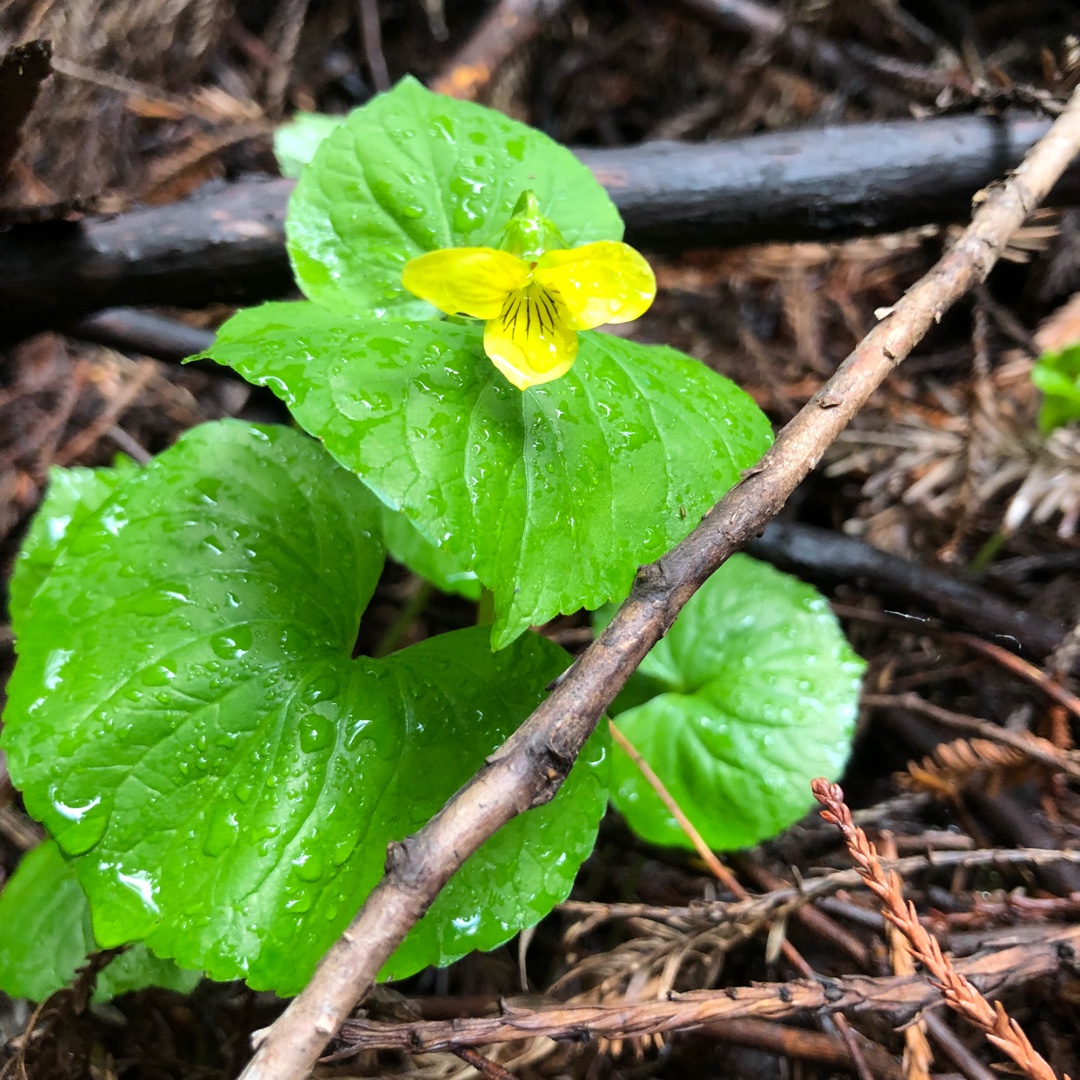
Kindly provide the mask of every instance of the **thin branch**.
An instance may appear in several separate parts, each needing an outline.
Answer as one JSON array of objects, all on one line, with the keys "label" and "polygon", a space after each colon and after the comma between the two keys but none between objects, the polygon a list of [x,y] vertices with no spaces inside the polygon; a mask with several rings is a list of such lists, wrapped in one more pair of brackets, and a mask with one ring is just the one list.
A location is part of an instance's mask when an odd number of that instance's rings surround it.
[{"label": "thin branch", "polygon": [[[595,1005],[555,1004],[547,1008],[521,1008],[507,1002],[498,1016],[403,1023],[348,1019],[342,1033],[345,1047],[333,1057],[342,1058],[363,1050],[394,1049],[415,1053],[437,1052],[540,1037],[569,1040],[587,1038],[623,1038],[696,1028],[715,1020],[754,1017],[776,1019],[794,1017],[806,1012],[878,1014],[897,1025],[940,1001],[939,992],[920,976],[849,976],[674,994],[665,1000]],[[988,949],[956,961],[957,970],[989,991],[1048,977],[1061,968],[1069,946],[1080,944],[1080,926],[1048,927],[1045,939],[999,950]]]},{"label": "thin branch", "polygon": [[[723,865],[671,794],[661,779],[616,724],[609,722],[609,729],[614,740],[631,759],[683,830],[708,868],[721,883],[741,901],[751,900],[750,894],[733,873]],[[860,1080],[874,1080],[851,1031],[847,1028],[843,1016],[837,1016],[836,1026],[848,1048]],[[784,956],[797,972],[805,978],[815,978],[815,972],[793,943],[788,939],[785,931],[781,947]],[[831,920],[812,908],[802,908],[798,915],[804,922],[817,920],[831,925]]]},{"label": "thin branch", "polygon": [[747,899],[749,894],[730,870],[723,865],[671,794],[663,782],[636,748],[614,722],[609,722],[609,730],[613,739],[623,750],[639,770],[692,843],[699,856],[713,875],[732,893],[740,899]]},{"label": "thin branch", "polygon": [[976,1058],[969,1048],[951,1029],[944,1018],[934,1011],[927,1010],[922,1019],[940,1050],[953,1061],[962,1076],[970,1080],[1001,1080],[1000,1076],[992,1071]]},{"label": "thin branch", "polygon": [[278,117],[283,113],[288,86],[307,13],[309,0],[282,0],[281,8],[274,15],[272,29],[277,31],[278,41],[274,65],[268,74],[265,93],[267,114]]},{"label": "thin branch", "polygon": [[376,91],[382,92],[388,90],[392,84],[383,50],[380,13],[377,0],[359,0],[359,16],[361,43],[369,73]]},{"label": "thin branch", "polygon": [[881,382],[958,299],[986,277],[1014,232],[1051,189],[1080,148],[1080,92],[1076,93],[1065,111],[1007,182],[986,194],[967,229],[929,273],[900,298],[888,316],[872,330],[827,383],[780,433],[771,451],[713,509],[690,536],[656,563],[641,568],[631,594],[599,638],[581,655],[537,710],[423,829],[388,849],[386,873],[352,923],[323,959],[307,987],[272,1026],[243,1074],[246,1080],[302,1080],[357,1001],[370,990],[380,969],[450,878],[476,849],[514,816],[553,798],[595,725],[628,678],[700,585],[732,554],[763,529]]},{"label": "thin branch", "polygon": [[834,1018],[836,1027],[848,1048],[858,1076],[860,1080],[875,1080],[857,1042],[853,1031],[842,1013],[837,1013]]},{"label": "thin branch", "polygon": [[[833,1036],[771,1021],[748,1017],[714,1021],[696,1030],[699,1035],[723,1044],[745,1046],[781,1057],[820,1063],[847,1070],[854,1070],[855,1064],[845,1041]],[[874,1043],[864,1040],[860,1049],[878,1080],[904,1080],[891,1054]]]},{"label": "thin branch", "polygon": [[[906,111],[912,89],[931,101],[947,88],[970,91],[970,82],[960,70],[946,71],[915,64],[896,57],[879,54],[857,43],[838,45],[794,21],[780,8],[761,5],[750,0],[682,0],[686,7],[726,30],[746,34],[773,47],[779,46],[793,58],[806,58],[812,70],[828,76],[840,87],[880,108]],[[877,85],[879,79],[891,84],[901,84],[906,93],[897,92],[891,85]]]},{"label": "thin branch", "polygon": [[[637,903],[605,903],[585,901],[566,901],[557,909],[568,914],[580,914],[601,922],[624,919],[649,919],[666,923],[692,923],[696,925],[720,925],[726,923],[744,923],[755,927],[768,920],[791,914],[802,906],[863,884],[858,870],[847,869],[804,881],[800,886],[774,890],[744,902],[713,901],[701,900],[687,906],[668,906]],[[937,852],[927,855],[907,856],[885,867],[906,877],[932,869],[954,869],[987,866],[1025,865],[1040,866],[1061,862],[1080,864],[1080,850],[1074,851],[1043,848],[1010,848]]]},{"label": "thin branch", "polygon": [[1014,673],[1042,689],[1047,695],[1053,698],[1071,712],[1076,717],[1080,718],[1080,698],[1070,692],[1053,678],[1023,659],[995,644],[969,634],[950,634],[949,638],[987,655]]},{"label": "thin branch", "polygon": [[475,33],[453,57],[432,84],[432,90],[462,99],[474,100],[489,82],[497,69],[538,32],[544,19],[552,17],[565,6],[566,0],[499,0]]},{"label": "thin branch", "polygon": [[1050,769],[1063,772],[1073,780],[1080,780],[1080,758],[1073,752],[1060,750],[1048,740],[1027,731],[1013,731],[992,722],[946,709],[926,700],[913,692],[897,694],[864,694],[861,699],[861,704],[868,707],[897,708],[921,714],[944,726],[975,733],[986,739],[1015,750]]}]

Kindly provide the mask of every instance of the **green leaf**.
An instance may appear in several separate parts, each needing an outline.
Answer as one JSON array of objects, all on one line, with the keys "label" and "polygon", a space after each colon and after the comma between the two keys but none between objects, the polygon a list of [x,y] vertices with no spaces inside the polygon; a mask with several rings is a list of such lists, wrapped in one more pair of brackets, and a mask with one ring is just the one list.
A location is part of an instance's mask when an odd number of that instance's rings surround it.
[{"label": "green leaf", "polygon": [[285,303],[244,310],[223,326],[209,355],[282,397],[298,421],[389,505],[403,511],[425,536],[438,539],[495,594],[497,615],[492,642],[500,648],[531,625],[627,595],[638,566],[659,556],[690,532],[704,514],[770,444],[769,423],[745,393],[701,364],[666,347],[640,345],[602,333],[581,333],[579,358],[566,376],[522,393],[509,385],[483,353],[481,326],[444,323],[393,324],[338,319],[315,305]]},{"label": "green leaf", "polygon": [[[194,429],[65,533],[65,542],[21,629],[3,736],[11,777],[74,864],[92,907],[95,937],[104,947],[144,939],[151,950],[218,979],[245,977],[253,987],[296,992],[381,875],[387,845],[421,826],[540,702],[544,686],[567,665],[562,650],[533,634],[494,657],[478,627],[429,640],[381,660],[350,659],[359,621],[381,571],[380,506],[357,479],[334,463],[319,444],[291,430],[225,422]],[[563,898],[591,847],[606,798],[603,744],[596,744],[552,803],[513,821],[469,862],[388,968],[397,975],[503,942]]]},{"label": "green leaf", "polygon": [[436,309],[403,290],[400,273],[406,261],[428,251],[457,246],[495,246],[520,195],[528,189],[537,195],[541,212],[556,222],[569,247],[596,240],[621,239],[623,227],[614,205],[586,167],[569,152],[538,131],[481,106],[432,94],[410,77],[354,112],[323,142],[299,181],[291,201],[286,226],[289,251],[299,286],[309,298],[336,312],[402,319],[434,318]]},{"label": "green leaf", "polygon": [[[92,933],[89,905],[72,868],[63,858],[56,844],[49,840],[26,854],[0,896],[0,990],[12,997],[41,1001],[69,984],[77,971],[97,949]],[[152,986],[189,993],[201,979],[201,973],[179,969],[174,963],[154,956],[142,945],[135,945],[111,961],[97,976],[94,1001],[106,1001],[121,994]]]},{"label": "green leaf", "polygon": [[382,510],[382,527],[384,543],[391,557],[434,585],[442,592],[456,594],[474,602],[480,599],[481,587],[474,573],[445,545],[435,545],[422,534],[406,515],[384,506]]},{"label": "green leaf", "polygon": [[23,621],[30,614],[30,600],[50,571],[69,531],[76,529],[83,519],[99,507],[125,479],[138,470],[138,465],[130,458],[119,456],[113,468],[54,468],[50,470],[47,494],[33,521],[17,558],[10,588],[10,610],[14,632],[19,635]]},{"label": "green leaf", "polygon": [[[644,680],[667,691],[618,715],[616,724],[650,765],[711,848],[725,850],[746,847],[775,834],[801,817],[812,804],[809,782],[819,776],[837,779],[846,762],[854,729],[863,662],[853,653],[825,599],[810,586],[746,556],[734,555],[690,600],[667,635],[650,652],[631,681]],[[651,843],[690,848],[690,841],[625,752],[615,746],[612,767],[612,800],[633,829]]]},{"label": "green leaf", "polygon": [[[498,654],[491,654],[484,626],[438,636],[391,655],[382,663],[405,689],[401,697],[408,718],[424,717],[424,738],[413,732],[396,771],[403,782],[393,784],[387,797],[398,800],[398,819],[409,823],[394,836],[416,830],[435,814],[540,703],[544,687],[565,670],[569,659],[564,651],[539,635],[529,634]],[[591,736],[555,800],[513,819],[475,853],[458,874],[454,876],[384,968],[382,978],[401,979],[434,962],[447,963],[474,949],[492,949],[524,927],[533,925],[569,895],[577,870],[593,850],[600,819],[606,810],[610,739],[605,730]],[[372,857],[385,852],[385,842],[372,846]],[[439,726],[443,714],[453,721]]]},{"label": "green leaf", "polygon": [[1045,395],[1039,416],[1039,425],[1044,434],[1048,434],[1056,428],[1080,419],[1080,343],[1055,352],[1048,352],[1041,355],[1032,370],[1031,376],[1033,384]]},{"label": "green leaf", "polygon": [[301,111],[296,113],[290,121],[281,125],[274,130],[273,148],[282,176],[296,178],[310,162],[321,144],[342,122],[345,117]]}]

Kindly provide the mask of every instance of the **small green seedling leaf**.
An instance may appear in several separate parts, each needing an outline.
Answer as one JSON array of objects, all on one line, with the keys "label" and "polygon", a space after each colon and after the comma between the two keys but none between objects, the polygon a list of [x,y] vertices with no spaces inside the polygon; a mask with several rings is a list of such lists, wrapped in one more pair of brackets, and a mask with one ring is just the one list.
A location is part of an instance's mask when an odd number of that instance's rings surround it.
[{"label": "small green seedling leaf", "polygon": [[[619,714],[615,723],[650,765],[710,847],[721,851],[746,847],[775,834],[802,816],[813,802],[809,785],[815,777],[838,778],[848,757],[855,721],[863,662],[852,652],[824,598],[810,586],[746,556],[734,555],[690,600],[667,635],[651,650],[630,682],[642,681],[656,697]],[[690,848],[691,842],[629,757],[617,746],[613,749],[612,800],[633,829],[651,843]]]},{"label": "small green seedling leaf", "polygon": [[1039,415],[1039,427],[1046,435],[1061,426],[1080,419],[1080,342],[1056,352],[1046,352],[1039,357],[1031,372],[1032,383],[1045,395]]},{"label": "small green seedling leaf", "polygon": [[289,251],[298,284],[307,297],[340,314],[399,319],[438,318],[434,308],[405,291],[400,280],[404,263],[422,253],[450,246],[496,246],[519,197],[526,189],[536,193],[542,214],[556,221],[568,245],[621,238],[624,228],[614,205],[586,167],[567,150],[539,132],[482,106],[433,94],[410,77],[354,112],[322,142],[292,196],[286,227]]},{"label": "small green seedling leaf", "polygon": [[[541,700],[544,686],[567,666],[564,652],[534,634],[493,656],[483,627],[440,636],[378,660],[351,657],[360,618],[381,571],[380,505],[354,475],[337,466],[318,443],[290,430],[224,422],[195,429],[150,464],[125,479],[91,513],[72,514],[49,572],[33,595],[33,617],[22,619],[3,735],[11,776],[73,864],[91,905],[95,938],[104,948],[142,939],[153,952],[218,979],[245,978],[256,988],[295,993],[381,876],[387,845],[416,830],[470,777]],[[490,949],[537,920],[568,893],[578,864],[589,854],[606,799],[604,742],[595,738],[554,801],[514,820],[464,865],[383,972],[402,977],[429,963],[445,963],[475,948]]]},{"label": "small green seedling leaf", "polygon": [[[70,983],[76,972],[98,948],[93,938],[89,905],[73,869],[51,840],[26,853],[0,895],[0,990],[12,997],[41,1001]],[[111,961],[97,976],[93,1001],[107,1001],[121,994],[151,986],[189,993],[202,978],[199,972],[186,971],[150,953],[143,944],[135,945]]]},{"label": "small green seedling leaf", "polygon": [[296,113],[291,120],[277,127],[274,133],[273,148],[282,176],[296,179],[311,161],[320,145],[344,120],[344,116],[339,116],[300,111]]},{"label": "small green seedling leaf", "polygon": [[627,594],[638,566],[659,556],[689,533],[705,512],[770,445],[769,423],[747,394],[697,361],[664,347],[645,346],[597,332],[581,333],[579,357],[568,375],[523,393],[508,384],[483,353],[481,326],[449,323],[389,323],[338,318],[312,303],[276,303],[242,311],[223,326],[209,355],[281,395],[298,422],[389,505],[401,510],[424,536],[437,539],[496,596],[493,644],[500,648],[531,626],[583,607],[592,609]]}]

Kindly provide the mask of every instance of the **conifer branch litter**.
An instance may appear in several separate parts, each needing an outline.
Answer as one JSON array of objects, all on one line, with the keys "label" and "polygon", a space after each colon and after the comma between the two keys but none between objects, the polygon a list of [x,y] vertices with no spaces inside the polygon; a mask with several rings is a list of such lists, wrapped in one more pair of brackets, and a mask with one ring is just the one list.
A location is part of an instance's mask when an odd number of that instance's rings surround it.
[{"label": "conifer branch litter", "polygon": [[[905,1048],[903,1058],[904,1073],[908,1080],[930,1080],[930,1073],[933,1063],[933,1054],[927,1038],[927,1027],[925,1018],[921,1018],[904,1029]],[[891,965],[895,974],[899,976],[909,976],[915,974],[915,966],[911,951],[904,937],[896,927],[886,924]],[[883,838],[882,846],[883,854],[891,861],[895,861],[897,854],[895,839],[887,832]]]},{"label": "conifer branch litter", "polygon": [[897,773],[894,778],[902,789],[925,792],[955,803],[961,801],[962,790],[978,778],[994,793],[1003,786],[1015,787],[1023,783],[1037,770],[1020,750],[983,739],[962,739],[940,744],[920,761],[909,761],[906,771]]},{"label": "conifer branch litter", "polygon": [[843,835],[850,854],[867,886],[879,898],[885,918],[904,935],[915,957],[927,970],[949,1006],[983,1031],[990,1042],[1006,1054],[1033,1080],[1057,1080],[1056,1074],[1042,1056],[1036,1051],[1019,1025],[1007,1015],[1000,1002],[990,1003],[943,953],[937,939],[924,928],[912,903],[904,900],[901,880],[894,871],[886,872],[881,865],[876,848],[862,829],[854,824],[840,786],[819,778],[811,783],[814,796],[823,807],[822,816],[837,826]]},{"label": "conifer branch litter", "polygon": [[[552,1003],[550,1007],[524,1007],[504,1001],[500,1015],[397,1023],[357,1018],[346,1021],[342,1034],[343,1045],[333,1059],[345,1058],[363,1050],[394,1049],[412,1053],[429,1053],[543,1037],[567,1040],[608,1037],[623,1038],[698,1028],[715,1020],[754,1017],[776,1020],[795,1017],[810,1012],[884,1015],[893,1024],[901,1024],[940,999],[925,978],[906,976],[848,976],[839,978],[792,981],[670,995],[667,999],[605,1004]],[[1047,926],[1044,939],[1004,949],[987,949],[958,961],[957,969],[989,989],[1047,977],[1061,969],[1064,949],[1080,940],[1080,926]]]},{"label": "conifer branch litter", "polygon": [[507,821],[554,796],[600,717],[633,671],[701,584],[732,554],[763,529],[881,382],[961,296],[986,278],[1013,233],[1050,190],[1080,149],[1080,95],[1077,91],[1067,108],[1007,182],[984,194],[971,223],[954,246],[897,303],[783,431],[760,463],[719,502],[690,536],[658,561],[640,570],[633,591],[600,637],[574,664],[536,711],[421,831],[389,849],[386,874],[349,927],[323,959],[307,987],[272,1026],[244,1072],[243,1080],[303,1080],[357,1001],[368,992],[383,964],[465,860]]}]

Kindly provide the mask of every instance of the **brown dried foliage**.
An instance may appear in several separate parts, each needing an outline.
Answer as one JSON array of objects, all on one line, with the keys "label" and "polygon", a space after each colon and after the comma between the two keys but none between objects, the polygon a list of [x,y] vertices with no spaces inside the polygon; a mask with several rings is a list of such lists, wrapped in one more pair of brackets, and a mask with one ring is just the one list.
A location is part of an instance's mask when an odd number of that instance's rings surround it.
[{"label": "brown dried foliage", "polygon": [[910,791],[923,792],[954,801],[959,799],[963,789],[976,780],[985,785],[992,794],[1004,787],[1019,786],[1041,769],[1019,749],[980,738],[967,739],[961,738],[937,746],[932,753],[917,761],[909,762],[906,772],[898,773],[896,779],[900,787]]},{"label": "brown dried foliage", "polygon": [[21,215],[36,209],[61,215],[72,206],[97,206],[110,211],[122,208],[134,197],[161,202],[182,197],[200,183],[222,172],[218,153],[225,148],[268,131],[261,106],[245,92],[243,72],[230,82],[241,98],[210,85],[214,58],[233,5],[227,0],[79,0],[0,0],[0,52],[14,43],[40,38],[52,42],[53,74],[43,82],[35,107],[23,126],[24,141],[8,176],[0,178],[0,208]]},{"label": "brown dried foliage", "polygon": [[1019,1025],[1007,1015],[1000,1002],[990,1003],[969,980],[959,973],[942,951],[939,941],[922,926],[913,904],[904,900],[901,880],[895,871],[884,871],[875,846],[854,822],[839,785],[819,779],[812,782],[813,795],[823,807],[822,816],[840,829],[850,854],[867,886],[879,899],[884,917],[904,935],[915,957],[927,970],[949,1006],[984,1032],[991,1043],[1011,1058],[1031,1080],[1057,1080],[1056,1075],[1044,1058],[1036,1051]]}]

